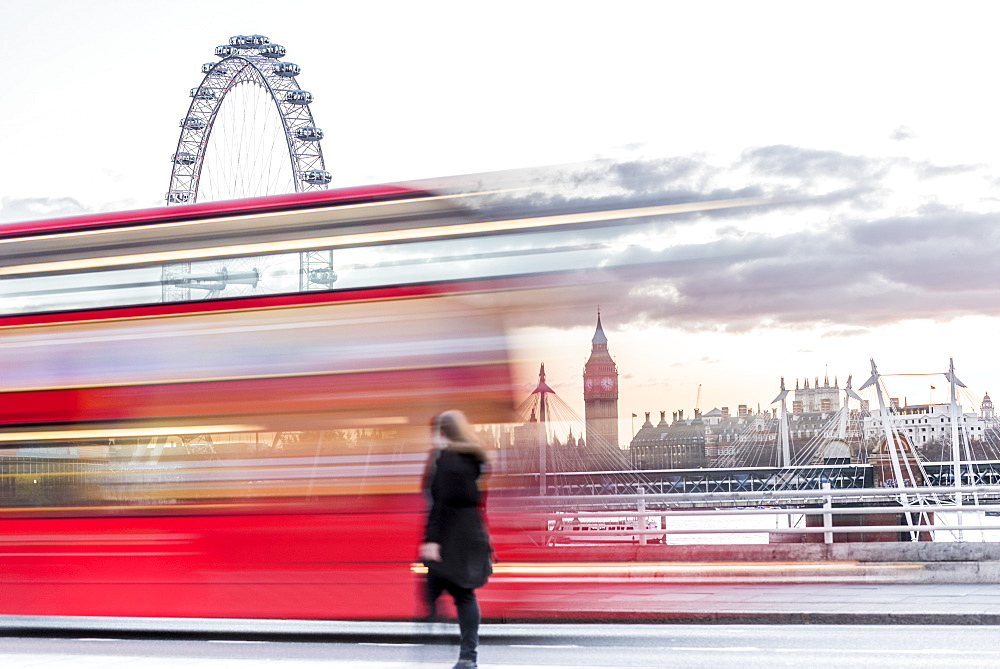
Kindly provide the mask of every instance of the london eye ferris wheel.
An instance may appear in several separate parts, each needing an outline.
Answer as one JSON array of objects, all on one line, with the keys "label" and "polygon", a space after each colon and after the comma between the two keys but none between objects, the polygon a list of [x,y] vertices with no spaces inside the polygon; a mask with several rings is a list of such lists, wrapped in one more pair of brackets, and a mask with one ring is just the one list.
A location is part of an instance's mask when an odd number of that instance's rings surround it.
[{"label": "london eye ferris wheel", "polygon": [[[296,79],[302,69],[295,63],[283,61],[287,50],[263,35],[234,35],[227,44],[216,47],[215,54],[220,60],[202,65],[203,80],[190,91],[191,101],[186,114],[180,121],[180,135],[173,155],[170,182],[165,198],[168,206],[173,205],[325,189],[333,178],[326,170],[320,142],[325,134],[315,123],[309,106],[314,96],[300,87]],[[164,301],[225,297],[243,294],[318,289],[331,285],[336,279],[330,251],[301,254],[296,270],[288,267],[290,259],[274,258],[230,259],[222,262],[182,263],[163,266],[161,283]],[[298,276],[298,288],[289,285],[289,277]],[[279,279],[266,286],[269,277]]]},{"label": "london eye ferris wheel", "polygon": [[203,81],[190,91],[191,101],[186,116],[180,120],[180,134],[175,153],[171,156],[172,172],[166,199],[168,205],[287,192],[299,192],[326,188],[332,178],[325,168],[320,142],[324,132],[315,125],[309,105],[313,95],[300,87],[296,79],[302,70],[297,64],[280,60],[287,50],[262,35],[238,35],[230,38],[229,44],[216,47],[215,54],[222,60],[202,65]]}]

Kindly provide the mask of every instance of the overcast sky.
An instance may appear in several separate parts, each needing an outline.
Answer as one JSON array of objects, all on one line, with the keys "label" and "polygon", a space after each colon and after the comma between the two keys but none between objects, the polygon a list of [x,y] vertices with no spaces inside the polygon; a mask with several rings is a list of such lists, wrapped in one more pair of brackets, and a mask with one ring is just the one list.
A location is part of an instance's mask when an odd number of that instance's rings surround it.
[{"label": "overcast sky", "polygon": [[616,4],[579,2],[334,2],[293,5],[265,2],[0,1],[0,56],[7,65],[7,86],[0,96],[0,221],[160,205],[167,188],[180,119],[215,47],[235,34],[260,33],[283,45],[303,70],[297,81],[315,97],[311,112],[326,134],[322,147],[336,186],[408,180],[571,163],[580,183],[600,183],[593,193],[578,189],[574,197],[711,197],[727,193],[783,198],[782,206],[664,224],[670,244],[629,246],[620,251],[654,263],[647,279],[626,294],[593,294],[593,307],[555,310],[532,325],[562,342],[546,362],[549,383],[582,413],[581,378],[599,301],[611,350],[623,375],[620,413],[692,408],[702,383],[702,408],[771,402],[780,377],[867,377],[870,357],[886,372],[943,371],[954,355],[961,379],[982,394],[1000,379],[995,352],[1000,304],[997,227],[1000,178],[995,10],[992,3],[848,2],[628,2]]}]

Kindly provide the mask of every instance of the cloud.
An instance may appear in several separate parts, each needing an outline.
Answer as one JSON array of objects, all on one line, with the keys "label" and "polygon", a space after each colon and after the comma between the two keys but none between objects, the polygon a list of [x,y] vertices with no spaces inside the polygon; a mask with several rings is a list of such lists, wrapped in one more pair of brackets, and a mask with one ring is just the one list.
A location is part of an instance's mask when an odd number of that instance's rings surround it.
[{"label": "cloud", "polygon": [[871,330],[869,328],[859,327],[849,327],[831,330],[821,335],[822,338],[836,338],[862,336],[870,334]]},{"label": "cloud", "polygon": [[865,156],[851,155],[835,151],[804,148],[785,145],[774,145],[746,150],[742,156],[742,163],[751,169],[754,175],[768,177],[785,177],[804,184],[811,184],[823,179],[832,180],[842,180],[855,183],[881,178],[888,167],[884,161]]},{"label": "cloud", "polygon": [[[784,145],[747,149],[737,160],[729,164],[717,164],[700,155],[621,161],[606,160],[537,171],[526,177],[522,172],[501,186],[517,186],[510,191],[498,187],[496,196],[486,201],[492,212],[502,211],[511,216],[599,209],[611,206],[680,203],[731,198],[761,198],[771,200],[770,208],[797,210],[844,206],[862,211],[874,211],[884,204],[887,193],[883,182],[892,170],[902,168],[913,172],[917,167],[902,160],[882,159]],[[708,218],[734,220],[730,212],[710,210],[671,217],[673,223]],[[932,164],[921,164],[919,178],[937,175]],[[482,187],[482,181],[475,181],[471,190]],[[947,167],[948,172],[958,171],[959,167]]]},{"label": "cloud", "polygon": [[925,162],[914,163],[914,170],[917,175],[922,178],[934,178],[966,174],[987,168],[985,165],[936,165]]},{"label": "cloud", "polygon": [[917,136],[914,131],[906,126],[899,126],[891,133],[890,138],[895,141],[903,141],[916,138]]},{"label": "cloud", "polygon": [[840,229],[798,232],[772,237],[728,238],[700,245],[679,246],[657,252],[632,249],[632,258],[648,270],[615,302],[600,294],[601,302],[614,305],[615,312],[608,315],[619,320],[653,321],[688,330],[716,329],[743,330],[760,326],[794,326],[839,325],[844,335],[856,334],[856,330],[908,319],[948,319],[972,313],[1000,316],[1000,215],[953,213],[846,223]]},{"label": "cloud", "polygon": [[[761,327],[826,327],[828,336],[854,337],[880,325],[914,319],[948,320],[969,314],[1000,315],[1000,213],[979,213],[937,199],[938,190],[929,184],[927,198],[914,198],[907,212],[889,185],[896,178],[911,187],[947,174],[982,180],[976,165],[939,166],[891,158],[877,158],[781,145],[747,150],[733,165],[719,167],[694,159],[635,162],[588,167],[588,183],[597,184],[587,198],[566,190],[555,198],[539,194],[531,203],[544,208],[557,201],[561,208],[656,201],[699,201],[745,193],[775,200],[758,209],[721,210],[666,217],[650,226],[669,236],[669,230],[690,230],[669,246],[646,244],[632,236],[615,245],[615,231],[599,231],[608,249],[598,281],[587,284],[586,295],[611,321],[626,325],[664,325],[689,331],[736,332]],[[556,327],[588,324],[590,313],[580,313],[577,297],[525,316]]]},{"label": "cloud", "polygon": [[5,197],[0,200],[0,223],[51,218],[87,213],[87,209],[77,200],[69,197],[53,198],[23,198]]},{"label": "cloud", "polygon": [[709,166],[693,157],[683,157],[652,161],[636,160],[612,164],[608,169],[612,183],[619,185],[630,193],[643,194],[659,193],[674,187],[679,183],[689,182],[693,179],[702,180]]}]

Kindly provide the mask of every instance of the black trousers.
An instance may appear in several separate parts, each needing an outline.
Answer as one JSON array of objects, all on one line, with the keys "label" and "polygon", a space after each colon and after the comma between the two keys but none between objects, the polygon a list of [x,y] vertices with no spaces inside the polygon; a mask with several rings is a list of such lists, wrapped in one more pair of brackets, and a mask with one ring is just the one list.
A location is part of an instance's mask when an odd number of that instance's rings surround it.
[{"label": "black trousers", "polygon": [[480,611],[474,589],[460,587],[443,578],[432,573],[428,573],[425,584],[425,593],[429,619],[435,619],[437,612],[436,601],[445,590],[452,596],[456,607],[460,632],[460,660],[477,660],[478,632],[480,621]]}]

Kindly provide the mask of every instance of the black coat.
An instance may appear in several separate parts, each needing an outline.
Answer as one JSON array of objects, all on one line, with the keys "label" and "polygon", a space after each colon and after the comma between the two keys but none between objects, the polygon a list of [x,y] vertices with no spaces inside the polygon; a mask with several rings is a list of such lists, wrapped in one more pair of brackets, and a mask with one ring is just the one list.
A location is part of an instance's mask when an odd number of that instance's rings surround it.
[{"label": "black coat", "polygon": [[463,588],[476,588],[485,584],[492,571],[492,553],[481,507],[481,493],[477,484],[485,464],[485,453],[475,445],[453,443],[446,448],[431,454],[425,484],[430,503],[425,532],[424,541],[440,544],[442,561],[425,561],[429,571]]}]

